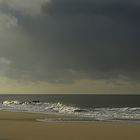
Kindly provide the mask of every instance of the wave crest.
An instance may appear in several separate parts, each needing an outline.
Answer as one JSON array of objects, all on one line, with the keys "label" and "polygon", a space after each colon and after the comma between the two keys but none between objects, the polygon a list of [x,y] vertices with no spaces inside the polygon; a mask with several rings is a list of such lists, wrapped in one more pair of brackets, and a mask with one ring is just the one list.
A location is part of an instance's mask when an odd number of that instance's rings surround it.
[{"label": "wave crest", "polygon": [[25,112],[29,112],[48,113],[56,113],[68,115],[72,115],[72,116],[76,115],[76,117],[81,119],[82,118],[86,118],[90,120],[135,120],[140,121],[140,107],[130,108],[131,107],[115,108],[82,108],[66,105],[59,102],[57,103],[51,103],[35,101],[29,102],[22,102],[14,100],[15,101],[5,101],[0,104],[0,110],[17,111],[22,112],[27,111]]}]

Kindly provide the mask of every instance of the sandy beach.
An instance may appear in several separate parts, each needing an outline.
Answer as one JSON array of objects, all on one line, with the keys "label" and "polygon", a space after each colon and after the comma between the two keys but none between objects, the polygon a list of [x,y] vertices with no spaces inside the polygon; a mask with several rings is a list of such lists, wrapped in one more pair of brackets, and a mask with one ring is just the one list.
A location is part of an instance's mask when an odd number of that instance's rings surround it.
[{"label": "sandy beach", "polygon": [[93,123],[73,122],[40,122],[36,121],[36,118],[43,118],[47,117],[46,115],[42,114],[24,113],[6,112],[0,112],[0,140],[140,140],[140,124],[130,123],[110,123],[112,122],[105,123],[97,122]]}]

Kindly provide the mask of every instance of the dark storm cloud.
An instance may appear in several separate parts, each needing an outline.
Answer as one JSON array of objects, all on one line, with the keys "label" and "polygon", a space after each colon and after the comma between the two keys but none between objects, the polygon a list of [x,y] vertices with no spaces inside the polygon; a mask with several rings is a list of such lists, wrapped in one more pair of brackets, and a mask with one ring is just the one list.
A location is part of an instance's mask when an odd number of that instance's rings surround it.
[{"label": "dark storm cloud", "polygon": [[47,13],[47,14],[54,15],[63,15],[67,16],[72,15],[96,15],[109,16],[113,17],[114,15],[114,18],[119,17],[124,17],[126,20],[127,18],[139,20],[140,12],[140,6],[135,3],[124,1],[113,1],[113,0],[109,2],[109,1],[105,3],[106,2],[100,1],[90,1],[82,0],[84,1],[74,0],[76,1],[68,0],[64,0],[66,1],[60,0],[61,1],[56,0],[52,0],[52,2],[48,4],[42,6],[43,11]]},{"label": "dark storm cloud", "polygon": [[14,46],[8,49],[3,49],[2,54],[10,59],[13,63],[11,66],[11,70],[7,72],[7,75],[11,76],[17,79],[23,78],[31,80],[46,80],[50,82],[72,83],[75,80],[84,78],[93,79],[111,79],[118,78],[120,75],[128,77],[135,80],[140,80],[140,62],[139,64],[140,56],[139,54],[140,50],[140,43],[139,39],[140,29],[139,27],[140,5],[138,1],[129,1],[121,0],[123,1],[111,0],[106,1],[82,0],[53,0],[50,2],[42,5],[42,15],[27,15],[19,11],[13,10],[11,13],[18,19],[18,23],[28,35],[30,35],[31,39],[39,43],[37,44],[28,46],[18,47]]}]

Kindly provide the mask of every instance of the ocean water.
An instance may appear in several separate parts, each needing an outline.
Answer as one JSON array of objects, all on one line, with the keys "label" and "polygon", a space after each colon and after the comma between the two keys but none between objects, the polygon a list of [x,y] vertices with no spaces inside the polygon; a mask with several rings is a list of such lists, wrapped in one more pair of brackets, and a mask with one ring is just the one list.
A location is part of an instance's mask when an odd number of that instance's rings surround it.
[{"label": "ocean water", "polygon": [[67,116],[69,117],[58,118],[53,119],[49,118],[49,119],[45,118],[39,121],[125,121],[140,122],[140,96],[138,95],[0,95],[0,110],[5,111],[26,112],[42,113],[49,114],[47,113],[64,114],[62,115]]}]

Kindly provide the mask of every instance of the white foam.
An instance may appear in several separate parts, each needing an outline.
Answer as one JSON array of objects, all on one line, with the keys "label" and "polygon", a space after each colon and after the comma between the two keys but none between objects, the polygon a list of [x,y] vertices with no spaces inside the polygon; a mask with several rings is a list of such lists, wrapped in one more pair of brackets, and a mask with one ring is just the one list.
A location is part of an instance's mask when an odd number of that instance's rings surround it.
[{"label": "white foam", "polygon": [[15,105],[19,104],[19,101],[15,101],[17,100],[13,101],[5,101],[4,100],[3,105],[8,105],[15,104]]},{"label": "white foam", "polygon": [[0,109],[5,110],[9,110],[13,111],[14,110],[21,111],[36,112],[53,112],[66,114],[70,114],[74,113],[75,110],[78,109],[78,108],[70,106],[67,106],[63,104],[59,103],[44,103],[38,102],[40,103],[36,102],[38,103],[34,102],[22,102],[22,103],[18,101],[5,101],[1,104]]},{"label": "white foam", "polygon": [[140,107],[130,108],[131,107],[119,108],[90,108],[84,109],[72,106],[68,106],[58,102],[59,103],[51,103],[33,102],[28,102],[10,101],[4,101],[4,102],[0,104],[0,110],[17,111],[23,112],[24,111],[29,112],[33,112],[50,113],[56,113],[68,115],[72,115],[70,116],[76,115],[76,117],[83,118],[87,118],[95,120],[140,120]]}]

